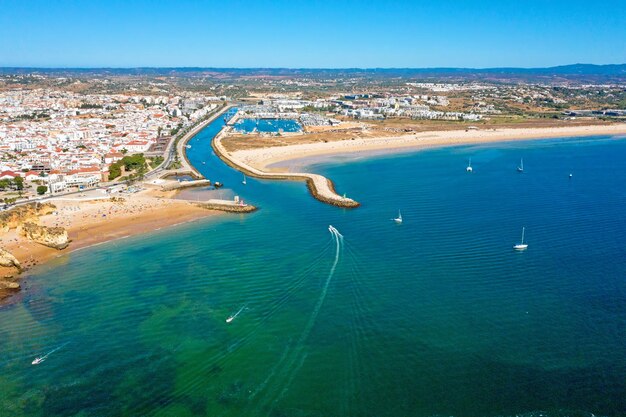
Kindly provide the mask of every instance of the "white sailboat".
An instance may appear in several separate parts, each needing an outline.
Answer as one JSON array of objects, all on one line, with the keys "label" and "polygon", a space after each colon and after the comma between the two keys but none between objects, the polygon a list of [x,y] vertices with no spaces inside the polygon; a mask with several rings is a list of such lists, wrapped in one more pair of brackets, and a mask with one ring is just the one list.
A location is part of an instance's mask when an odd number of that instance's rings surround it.
[{"label": "white sailboat", "polygon": [[391,219],[395,222],[399,224],[403,222],[402,216],[400,211],[399,209],[398,215],[397,217],[393,219]]},{"label": "white sailboat", "polygon": [[520,163],[520,164],[517,168],[517,170],[518,172],[523,173],[524,170],[523,165],[523,158],[521,158]]},{"label": "white sailboat", "polygon": [[522,234],[521,243],[514,245],[514,249],[517,250],[524,250],[528,248],[528,244],[525,244],[524,241],[525,227],[523,227],[522,230]]},{"label": "white sailboat", "polygon": [[469,158],[468,167],[467,165],[466,171],[469,172],[473,172],[473,169],[471,165],[471,158]]},{"label": "white sailboat", "polygon": [[242,184],[245,185],[247,184],[246,177],[244,173],[243,178]]}]

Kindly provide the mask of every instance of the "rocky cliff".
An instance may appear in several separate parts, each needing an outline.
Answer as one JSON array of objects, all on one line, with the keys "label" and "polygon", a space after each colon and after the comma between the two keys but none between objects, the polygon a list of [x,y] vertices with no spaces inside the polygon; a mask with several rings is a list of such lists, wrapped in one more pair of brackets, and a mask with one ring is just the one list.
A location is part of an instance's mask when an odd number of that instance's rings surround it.
[{"label": "rocky cliff", "polygon": [[28,239],[40,244],[53,248],[61,250],[66,248],[69,244],[68,232],[63,227],[51,227],[43,226],[30,222],[26,222],[20,226],[18,230],[20,234]]},{"label": "rocky cliff", "polygon": [[39,217],[50,214],[56,210],[56,206],[50,203],[32,203],[25,205],[19,206],[7,211],[0,213],[0,232],[5,233],[11,229],[15,229],[25,223],[39,223]]},{"label": "rocky cliff", "polygon": [[[0,276],[0,300],[14,292],[20,288],[19,282],[16,282],[15,274],[11,270],[2,271],[2,276]],[[20,263],[11,253],[3,249],[0,249],[0,267],[9,268],[17,268],[17,273],[21,272],[22,268]],[[11,272],[8,274],[4,273],[6,272]]]},{"label": "rocky cliff", "polygon": [[0,266],[5,267],[14,267],[18,269],[19,270],[21,270],[21,265],[17,259],[9,252],[5,250],[0,248]]}]

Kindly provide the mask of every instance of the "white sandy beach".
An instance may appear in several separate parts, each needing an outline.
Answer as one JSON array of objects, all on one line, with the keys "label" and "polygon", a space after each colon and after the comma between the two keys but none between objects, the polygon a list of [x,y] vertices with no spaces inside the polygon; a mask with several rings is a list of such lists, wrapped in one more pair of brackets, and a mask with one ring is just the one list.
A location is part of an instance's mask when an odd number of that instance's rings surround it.
[{"label": "white sandy beach", "polygon": [[606,135],[626,135],[626,123],[621,124],[546,128],[515,128],[480,130],[433,131],[392,137],[366,138],[359,138],[334,141],[300,144],[234,151],[229,154],[234,162],[238,161],[243,165],[267,172],[279,171],[270,167],[274,164],[299,159],[318,156],[327,156],[341,154],[355,154],[375,151],[398,152],[407,152],[424,148],[500,142],[519,140],[541,139]]}]

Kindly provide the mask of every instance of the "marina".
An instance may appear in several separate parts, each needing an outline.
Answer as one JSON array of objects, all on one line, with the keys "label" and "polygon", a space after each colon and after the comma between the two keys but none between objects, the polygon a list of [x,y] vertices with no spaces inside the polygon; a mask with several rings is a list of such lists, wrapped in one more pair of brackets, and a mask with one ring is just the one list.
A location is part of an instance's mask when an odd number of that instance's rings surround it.
[{"label": "marina", "polygon": [[273,134],[288,133],[296,133],[302,131],[302,127],[296,120],[290,119],[266,118],[258,118],[254,119],[246,118],[239,118],[237,122],[233,124],[233,129],[237,132],[248,134],[253,133],[269,133]]}]

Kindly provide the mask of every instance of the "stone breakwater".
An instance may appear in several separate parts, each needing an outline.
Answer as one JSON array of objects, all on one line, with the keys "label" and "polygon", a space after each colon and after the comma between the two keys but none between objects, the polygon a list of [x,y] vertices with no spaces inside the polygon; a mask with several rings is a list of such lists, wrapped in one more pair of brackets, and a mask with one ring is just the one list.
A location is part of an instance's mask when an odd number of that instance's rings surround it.
[{"label": "stone breakwater", "polygon": [[194,187],[207,186],[211,186],[211,180],[201,179],[199,180],[188,181],[174,182],[168,183],[163,185],[162,188],[165,191],[179,190],[181,189]]},{"label": "stone breakwater", "polygon": [[222,200],[209,200],[202,203],[198,203],[197,205],[204,208],[213,210],[217,210],[226,212],[243,213],[248,213],[256,211],[257,207],[248,204],[244,205],[238,204],[234,202],[230,201]]},{"label": "stone breakwater", "polygon": [[212,146],[217,155],[227,164],[251,177],[266,179],[305,181],[310,192],[317,199],[325,203],[344,208],[355,208],[360,206],[360,203],[352,199],[338,195],[335,190],[334,185],[329,179],[319,174],[305,173],[290,173],[286,174],[280,173],[272,173],[259,170],[232,156],[224,147],[221,141],[224,136],[224,131],[222,131],[212,140]]}]

